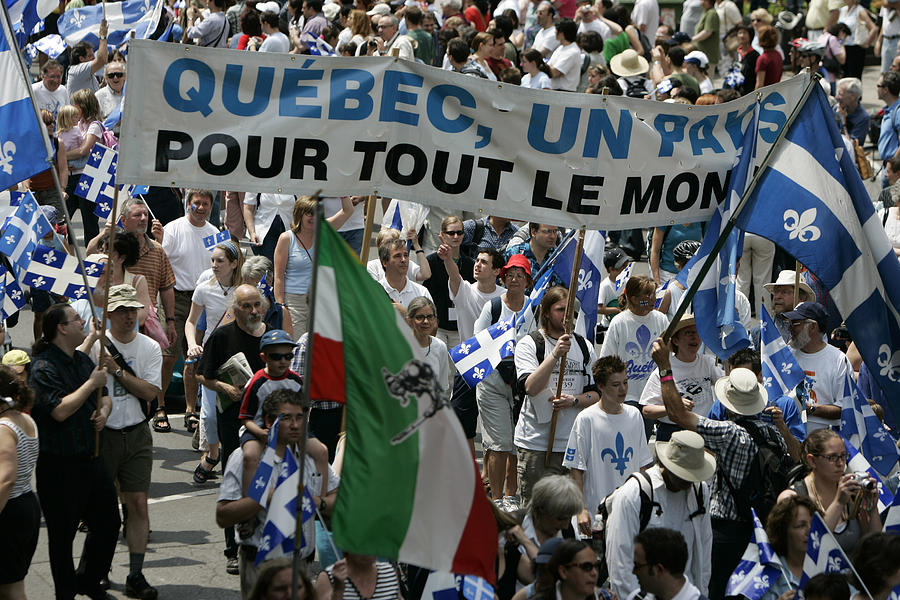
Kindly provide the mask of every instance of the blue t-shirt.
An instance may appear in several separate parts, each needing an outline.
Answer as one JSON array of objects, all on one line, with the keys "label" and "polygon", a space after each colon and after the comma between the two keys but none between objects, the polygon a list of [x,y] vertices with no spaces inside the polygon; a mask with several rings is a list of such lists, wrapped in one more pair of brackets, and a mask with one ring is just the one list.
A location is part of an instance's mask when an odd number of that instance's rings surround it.
[{"label": "blue t-shirt", "polygon": [[[791,398],[787,396],[780,396],[773,404],[782,410],[784,421],[793,435],[802,443],[806,437],[806,428],[801,419],[801,413],[795,401]],[[716,399],[707,417],[710,419],[721,421],[727,420],[727,409]],[[760,419],[772,423],[771,419],[765,412],[760,415]]]},{"label": "blue t-shirt", "polygon": [[891,105],[885,108],[884,111],[878,143],[879,154],[884,161],[891,157],[897,152],[900,141],[897,136],[900,135],[900,108],[900,99]]},{"label": "blue t-shirt", "polygon": [[701,223],[697,223],[673,225],[669,227],[662,245],[660,255],[660,268],[671,273],[677,273],[678,270],[674,263],[673,250],[679,243],[685,240],[689,240],[702,241],[703,235],[703,227]]}]

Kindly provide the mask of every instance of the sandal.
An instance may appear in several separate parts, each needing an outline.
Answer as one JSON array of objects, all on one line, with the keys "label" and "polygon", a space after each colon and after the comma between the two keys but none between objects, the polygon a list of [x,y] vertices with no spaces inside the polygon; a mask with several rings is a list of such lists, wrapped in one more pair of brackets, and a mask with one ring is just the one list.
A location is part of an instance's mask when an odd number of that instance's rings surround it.
[{"label": "sandal", "polygon": [[[214,477],[213,471],[220,461],[219,457],[212,459],[205,455],[196,468],[193,474],[193,481],[198,484],[203,484],[207,482],[207,480]],[[204,468],[203,464],[204,462],[211,466],[209,469]]]},{"label": "sandal", "polygon": [[168,417],[164,406],[157,409],[152,421],[152,426],[154,431],[162,433],[167,433],[172,431],[171,427],[168,421]]},{"label": "sandal", "polygon": [[199,418],[200,417],[199,413],[193,412],[189,412],[185,414],[184,421],[184,425],[188,433],[194,433],[198,429],[200,421]]}]

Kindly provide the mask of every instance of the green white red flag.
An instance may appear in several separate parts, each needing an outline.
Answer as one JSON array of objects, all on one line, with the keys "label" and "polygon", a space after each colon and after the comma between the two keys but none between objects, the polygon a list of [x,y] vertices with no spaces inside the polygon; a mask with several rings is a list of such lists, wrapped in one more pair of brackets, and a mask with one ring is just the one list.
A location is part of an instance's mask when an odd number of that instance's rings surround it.
[{"label": "green white red flag", "polygon": [[498,540],[496,523],[463,430],[438,386],[410,330],[381,287],[369,274],[336,231],[324,220],[319,227],[312,356],[311,398],[346,402],[347,440],[337,501],[332,522],[335,540],[339,548],[356,553],[386,557],[434,570],[479,576],[493,583]]}]

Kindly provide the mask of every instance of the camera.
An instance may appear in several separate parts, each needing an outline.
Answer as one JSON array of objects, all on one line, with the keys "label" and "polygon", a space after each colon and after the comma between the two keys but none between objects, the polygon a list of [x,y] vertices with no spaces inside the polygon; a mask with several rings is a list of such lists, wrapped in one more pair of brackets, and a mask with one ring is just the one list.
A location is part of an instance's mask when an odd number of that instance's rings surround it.
[{"label": "camera", "polygon": [[864,489],[868,491],[875,490],[877,483],[867,472],[854,472],[853,474],[857,483]]}]

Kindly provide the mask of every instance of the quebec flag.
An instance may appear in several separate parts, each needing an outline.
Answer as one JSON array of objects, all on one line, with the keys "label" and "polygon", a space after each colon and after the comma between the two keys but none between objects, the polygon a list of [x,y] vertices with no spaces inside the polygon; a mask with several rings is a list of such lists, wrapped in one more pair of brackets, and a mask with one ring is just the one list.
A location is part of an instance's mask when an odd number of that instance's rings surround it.
[{"label": "quebec flag", "polygon": [[[147,38],[156,30],[162,11],[162,0],[126,0],[122,2],[106,2],[106,17],[108,25],[108,45],[119,46],[126,40],[130,31],[135,28],[136,37]],[[87,41],[96,48],[99,43],[99,29],[103,14],[103,6],[99,5],[86,6],[65,11],[58,21],[59,32],[67,44],[72,46],[81,41]]]},{"label": "quebec flag", "polygon": [[763,381],[770,403],[793,390],[799,383],[805,380],[805,374],[798,362],[778,331],[767,309],[763,303],[760,314],[760,349]]},{"label": "quebec flag", "polygon": [[[22,283],[40,289],[71,298],[79,299],[85,296],[87,292],[84,287],[84,280],[80,271],[77,258],[56,250],[41,245],[37,245],[32,255],[32,260],[29,264],[28,271],[22,276]],[[92,290],[96,287],[98,279],[104,268],[105,264],[84,261],[88,282]]]},{"label": "quebec flag", "polygon": [[[603,279],[603,275],[599,266],[593,262],[588,254],[583,249],[577,280],[576,296],[581,306],[578,322],[584,324],[580,326],[576,324],[575,331],[587,339],[593,342],[597,319],[597,310],[599,299],[599,288]],[[576,256],[577,244],[568,242],[555,257],[551,268],[566,285],[571,281],[571,276]]]},{"label": "quebec flag", "polygon": [[30,191],[23,194],[14,193],[10,196],[17,197],[19,204],[15,211],[6,221],[0,234],[0,252],[8,257],[12,263],[23,269],[27,269],[32,259],[32,254],[35,248],[42,238],[53,230],[53,229],[34,197]]},{"label": "quebec flag", "polygon": [[25,295],[13,274],[9,272],[4,268],[0,266],[0,289],[2,289],[3,299],[2,310],[0,310],[0,315],[5,320],[20,310],[26,303]]},{"label": "quebec flag", "polygon": [[515,316],[511,315],[504,319],[477,333],[474,337],[464,341],[450,350],[450,356],[460,374],[470,388],[473,388],[492,372],[502,359],[513,356],[515,346]]},{"label": "quebec flag", "polygon": [[840,432],[852,445],[860,450],[870,465],[884,477],[888,477],[892,472],[900,457],[896,444],[869,404],[863,398],[851,373],[847,373],[845,377],[843,398],[845,403],[842,407]]},{"label": "quebec flag", "polygon": [[880,513],[893,503],[894,497],[880,475],[870,464],[863,454],[855,446],[855,445],[844,438],[845,447],[848,455],[847,466],[849,471],[856,472],[866,472],[875,481],[878,487],[878,512]]},{"label": "quebec flag", "polygon": [[823,90],[813,86],[811,94],[762,173],[748,205],[738,218],[738,227],[773,241],[812,271],[824,285],[844,320],[870,372],[896,410],[900,397],[900,265],[850,155],[846,150]]},{"label": "quebec flag", "polygon": [[273,485],[272,474],[274,466],[276,454],[276,446],[280,416],[280,414],[269,431],[267,445],[253,478],[251,485],[246,495],[259,504],[264,506],[264,499],[268,499],[268,494]]},{"label": "quebec flag", "polygon": [[214,249],[216,245],[223,243],[231,239],[230,233],[227,229],[203,238],[204,245],[210,252]]},{"label": "quebec flag", "polygon": [[[272,498],[267,508],[266,519],[264,524],[255,564],[292,553],[294,549],[297,514],[297,496],[299,477],[299,468],[291,449],[286,449]],[[315,504],[309,488],[305,486],[301,504],[301,517],[303,524],[315,515]],[[301,541],[301,549],[307,545],[304,537]]]},{"label": "quebec flag", "polygon": [[767,535],[754,509],[751,508],[754,525],[754,530],[747,548],[733,573],[728,581],[726,589],[726,596],[742,595],[750,600],[760,600],[781,575],[781,566],[779,558],[770,545]]},{"label": "quebec flag", "polygon": [[[34,33],[43,29],[43,19],[55,10],[59,3],[58,0],[6,0],[6,4],[9,15],[13,25],[20,24],[24,31],[30,31]],[[4,70],[0,68],[0,75]]]},{"label": "quebec flag", "polygon": [[812,515],[812,524],[809,531],[807,552],[804,559],[802,576],[798,588],[803,589],[812,577],[821,573],[842,572],[851,568],[851,563],[832,534],[828,529],[818,512]]},{"label": "quebec flag", "polygon": [[5,190],[28,178],[49,168],[47,158],[50,154],[47,148],[42,124],[38,123],[28,89],[29,84],[25,80],[11,23],[7,20],[5,12],[0,12],[0,76],[0,167],[0,190]]}]

